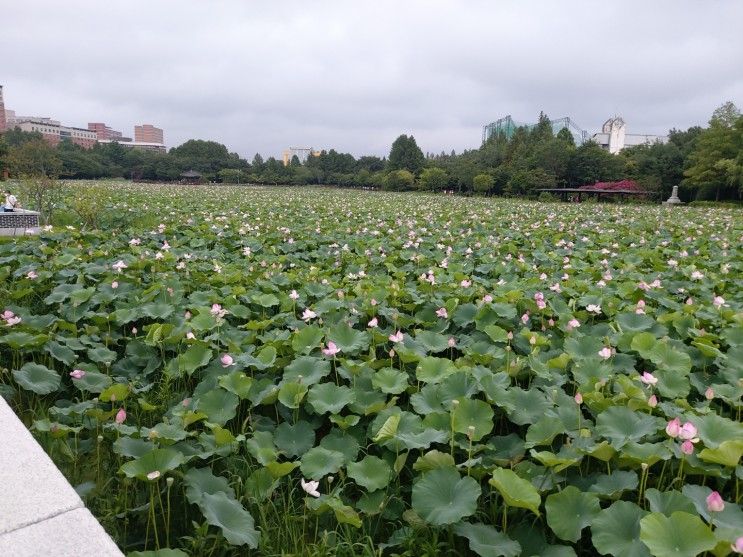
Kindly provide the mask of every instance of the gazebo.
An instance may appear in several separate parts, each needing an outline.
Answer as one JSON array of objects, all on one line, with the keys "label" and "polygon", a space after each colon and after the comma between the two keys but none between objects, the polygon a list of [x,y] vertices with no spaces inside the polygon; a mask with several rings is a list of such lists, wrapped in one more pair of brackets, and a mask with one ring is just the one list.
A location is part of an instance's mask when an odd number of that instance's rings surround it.
[{"label": "gazebo", "polygon": [[629,196],[633,196],[644,197],[649,195],[649,192],[645,191],[634,180],[622,180],[614,182],[599,182],[589,185],[585,185],[578,188],[555,188],[543,189],[537,190],[559,195],[563,201],[574,201],[581,202],[584,196],[595,196],[598,202],[603,196],[608,197],[616,196],[622,198]]},{"label": "gazebo", "polygon": [[181,182],[187,184],[202,184],[202,174],[199,173],[193,170],[188,170],[190,171],[185,172],[180,175]]}]

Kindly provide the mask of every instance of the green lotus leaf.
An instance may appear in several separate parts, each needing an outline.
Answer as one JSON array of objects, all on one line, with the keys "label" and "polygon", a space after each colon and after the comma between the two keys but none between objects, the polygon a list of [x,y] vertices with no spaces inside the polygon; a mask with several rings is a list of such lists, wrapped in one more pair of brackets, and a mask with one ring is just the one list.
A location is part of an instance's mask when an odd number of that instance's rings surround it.
[{"label": "green lotus leaf", "polygon": [[736,467],[740,462],[743,455],[743,440],[737,439],[722,442],[716,449],[704,448],[698,455],[701,460],[718,464],[729,467]]},{"label": "green lotus leaf", "polygon": [[455,468],[439,468],[426,473],[414,483],[412,490],[412,507],[415,512],[428,523],[435,526],[453,524],[475,513],[478,499],[481,494],[481,488],[477,481],[470,477],[462,478]]},{"label": "green lotus leaf", "polygon": [[722,511],[709,511],[707,504],[707,497],[714,491],[710,488],[705,486],[687,484],[682,487],[682,494],[691,500],[698,514],[702,516],[706,522],[712,524],[717,528],[729,528],[735,530],[739,529],[743,523],[743,510],[740,505],[734,503],[729,501],[724,501],[724,507]]},{"label": "green lotus leaf", "polygon": [[163,302],[154,302],[152,303],[143,304],[140,308],[141,314],[151,318],[163,320],[169,317],[174,312],[174,307],[170,304]]},{"label": "green lotus leaf", "polygon": [[119,470],[128,477],[142,480],[149,481],[148,474],[155,472],[159,473],[156,479],[177,468],[187,460],[182,453],[172,448],[157,448],[131,461],[124,463]]},{"label": "green lotus leaf", "polygon": [[314,447],[305,453],[302,457],[300,467],[303,475],[307,478],[315,480],[319,480],[328,475],[337,473],[344,463],[345,459],[343,453],[331,450],[321,447]]},{"label": "green lotus leaf", "polygon": [[617,498],[625,491],[631,491],[636,489],[639,481],[637,472],[626,470],[614,470],[611,474],[599,476],[589,489],[590,492],[596,493],[601,497]]},{"label": "green lotus leaf", "polygon": [[266,469],[270,472],[272,477],[276,479],[286,476],[299,466],[298,462],[270,462],[266,465]]},{"label": "green lotus leaf", "polygon": [[131,392],[130,384],[118,383],[114,383],[102,391],[99,396],[99,400],[103,402],[119,402],[125,400]]},{"label": "green lotus leaf", "polygon": [[389,367],[385,367],[376,372],[372,377],[372,386],[387,394],[399,394],[406,390],[409,384],[408,382],[409,378],[407,373]]},{"label": "green lotus leaf", "polygon": [[515,557],[521,554],[521,547],[519,543],[513,540],[503,533],[498,531],[492,526],[480,523],[472,523],[462,522],[457,524],[453,527],[453,531],[457,535],[468,539],[470,549],[475,553],[481,557]]},{"label": "green lotus leaf", "polygon": [[419,381],[436,384],[442,382],[448,376],[456,372],[456,368],[450,360],[444,358],[430,357],[424,357],[419,363],[416,370],[416,377]]},{"label": "green lotus leaf", "polygon": [[634,503],[625,501],[617,501],[607,508],[598,513],[591,525],[592,541],[595,548],[603,555],[611,555],[615,557],[649,557],[650,553],[645,545],[640,540],[640,521],[649,513]]},{"label": "green lotus leaf", "polygon": [[248,451],[258,462],[264,466],[271,462],[276,461],[279,456],[274,443],[273,435],[267,431],[255,431],[253,436],[245,440]]},{"label": "green lotus leaf", "polygon": [[7,344],[12,349],[17,350],[21,349],[39,347],[43,345],[48,341],[49,337],[45,335],[32,335],[26,332],[20,331],[15,331],[0,337],[0,343]]},{"label": "green lotus leaf", "polygon": [[227,542],[232,545],[246,545],[253,549],[258,548],[260,534],[255,528],[253,519],[249,512],[244,509],[240,503],[223,492],[219,491],[213,494],[207,493],[203,494],[199,505],[206,520],[209,524],[220,528]]},{"label": "green lotus leaf", "polygon": [[413,465],[413,470],[424,473],[439,468],[451,468],[455,466],[454,458],[448,453],[443,453],[437,450],[431,450],[418,458]]},{"label": "green lotus leaf", "polygon": [[297,457],[301,456],[314,446],[315,440],[315,432],[310,424],[305,421],[301,420],[292,425],[285,422],[281,423],[276,429],[274,435],[274,440],[276,447],[289,457]]},{"label": "green lotus leaf", "polygon": [[235,493],[226,478],[214,475],[208,466],[203,468],[190,468],[184,475],[183,480],[186,487],[186,497],[188,501],[194,504],[200,504],[204,494],[215,494],[219,492],[225,493],[230,498],[235,498]]},{"label": "green lotus leaf", "polygon": [[603,411],[596,419],[596,432],[600,435],[609,439],[616,449],[620,449],[632,441],[639,441],[647,435],[656,433],[663,425],[658,419],[643,413],[621,406],[613,406]]},{"label": "green lotus leaf", "polygon": [[669,372],[673,372],[679,374],[688,374],[692,366],[690,355],[685,352],[674,348],[667,343],[663,342],[657,342],[648,355],[650,359],[658,368]]},{"label": "green lotus leaf", "polygon": [[352,507],[344,504],[341,500],[336,497],[328,497],[324,502],[333,510],[336,520],[342,524],[348,524],[356,528],[360,528],[362,526],[362,522],[358,514]]},{"label": "green lotus leaf", "polygon": [[369,342],[369,338],[366,332],[356,330],[345,323],[340,323],[331,329],[328,334],[329,340],[335,343],[340,350],[342,355],[352,355],[363,349],[367,349]]},{"label": "green lotus leaf", "polygon": [[682,555],[691,557],[712,549],[717,545],[713,532],[698,516],[683,512],[673,512],[670,517],[660,513],[654,512],[641,519],[640,524],[640,539],[649,549],[652,555],[658,557],[675,557]]},{"label": "green lotus leaf", "polygon": [[130,458],[138,458],[143,456],[156,448],[155,444],[147,440],[124,436],[119,438],[113,443],[112,447],[115,454]]},{"label": "green lotus leaf", "polygon": [[110,350],[103,346],[100,346],[93,349],[87,350],[87,355],[90,360],[94,362],[109,366],[116,360],[117,356],[116,352]]},{"label": "green lotus leaf", "polygon": [[483,330],[493,342],[498,343],[508,343],[508,331],[496,325],[487,325]]},{"label": "green lotus leaf", "polygon": [[281,403],[288,408],[294,409],[299,408],[302,401],[307,393],[308,389],[306,385],[292,382],[290,383],[283,383],[279,389],[278,398]]},{"label": "green lotus leaf", "polygon": [[692,513],[696,512],[692,501],[680,492],[675,490],[670,490],[662,492],[654,488],[646,489],[645,496],[649,504],[650,510],[655,513],[661,513],[669,516],[675,512],[681,512]]},{"label": "green lotus leaf", "polygon": [[226,375],[220,376],[218,382],[222,388],[236,395],[241,399],[247,399],[253,384],[253,378],[248,376],[243,371],[234,371]]},{"label": "green lotus leaf", "polygon": [[45,349],[53,358],[64,363],[70,367],[77,359],[75,352],[66,346],[56,342],[51,341],[46,344]]},{"label": "green lotus leaf", "polygon": [[637,333],[650,330],[655,325],[655,321],[649,316],[644,314],[630,313],[624,313],[616,315],[615,319],[625,332],[632,333]]},{"label": "green lotus leaf", "polygon": [[436,332],[423,330],[416,333],[415,339],[420,345],[424,347],[427,352],[434,353],[441,352],[449,348],[449,337]]},{"label": "green lotus leaf", "polygon": [[466,434],[473,441],[478,441],[493,430],[493,422],[494,412],[489,403],[476,399],[459,398],[457,404],[453,406],[452,415],[452,427],[455,432]]},{"label": "green lotus leaf", "polygon": [[211,360],[213,356],[213,351],[209,349],[206,345],[200,344],[193,344],[187,348],[185,352],[178,357],[178,367],[190,376],[198,369],[208,364]]},{"label": "green lotus leaf", "polygon": [[300,353],[308,353],[313,349],[319,347],[324,337],[323,331],[318,327],[312,325],[308,325],[298,330],[293,336],[291,345],[294,351]]},{"label": "green lotus leaf", "polygon": [[101,393],[112,384],[112,380],[110,376],[101,373],[96,371],[86,371],[84,376],[80,379],[74,379],[72,382],[74,386],[83,391],[94,393]]},{"label": "green lotus leaf", "polygon": [[43,365],[29,362],[25,364],[18,370],[13,370],[13,376],[16,382],[23,388],[40,395],[45,395],[58,390],[61,384],[61,376],[55,371],[50,369]]},{"label": "green lotus leaf", "polygon": [[691,420],[698,429],[698,435],[703,442],[706,448],[715,448],[720,447],[723,443],[731,441],[737,441],[739,442],[743,440],[743,423],[715,414],[706,414],[708,415],[695,417]]},{"label": "green lotus leaf", "polygon": [[272,294],[260,294],[252,297],[252,301],[264,308],[269,308],[280,305],[280,300],[276,296]]},{"label": "green lotus leaf", "polygon": [[284,368],[283,378],[283,382],[296,382],[309,386],[319,382],[325,377],[330,374],[331,368],[331,363],[327,360],[309,356],[300,356]]},{"label": "green lotus leaf", "polygon": [[331,413],[332,414],[337,414],[347,405],[351,403],[355,400],[355,393],[348,387],[344,385],[339,386],[333,383],[326,382],[314,385],[310,388],[308,396],[308,404],[319,414]]},{"label": "green lotus leaf", "polygon": [[547,522],[551,529],[559,538],[567,541],[576,542],[580,539],[583,528],[590,525],[601,509],[596,495],[582,492],[573,486],[568,486],[563,491],[549,495],[546,499],[545,506]]},{"label": "green lotus leaf", "polygon": [[197,410],[206,414],[208,421],[220,425],[224,425],[230,420],[235,417],[239,399],[237,395],[220,388],[214,388],[198,398],[196,405]]},{"label": "green lotus leaf", "polygon": [[347,469],[348,475],[358,484],[370,491],[374,491],[386,487],[389,482],[392,470],[387,462],[375,456],[366,455],[361,461],[348,464]]},{"label": "green lotus leaf", "polygon": [[391,439],[396,435],[401,418],[400,414],[395,414],[388,417],[372,439],[376,444]]},{"label": "green lotus leaf", "polygon": [[516,473],[511,470],[502,468],[495,468],[492,473],[492,477],[488,482],[499,491],[506,504],[512,507],[524,508],[530,510],[536,515],[540,515],[539,508],[541,504],[541,498],[538,492],[531,482],[520,477]]}]

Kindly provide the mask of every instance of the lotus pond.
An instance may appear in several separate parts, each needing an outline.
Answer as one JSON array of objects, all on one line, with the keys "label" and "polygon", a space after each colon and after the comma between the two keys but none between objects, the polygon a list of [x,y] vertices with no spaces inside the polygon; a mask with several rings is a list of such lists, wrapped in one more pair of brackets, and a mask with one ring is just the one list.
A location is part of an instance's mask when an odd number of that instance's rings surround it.
[{"label": "lotus pond", "polygon": [[82,230],[69,215],[34,238],[0,242],[0,390],[124,552],[134,555],[273,555],[686,556],[743,553],[741,495],[743,440],[743,212],[736,210],[597,204],[557,204],[426,195],[310,189],[151,186],[84,184],[67,185],[65,203],[94,202],[100,228]]}]

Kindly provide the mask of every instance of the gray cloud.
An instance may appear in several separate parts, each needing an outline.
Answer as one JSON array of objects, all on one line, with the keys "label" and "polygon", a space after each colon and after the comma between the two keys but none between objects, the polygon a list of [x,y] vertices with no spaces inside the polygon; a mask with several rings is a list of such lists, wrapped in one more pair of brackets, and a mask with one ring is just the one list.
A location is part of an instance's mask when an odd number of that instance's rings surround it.
[{"label": "gray cloud", "polygon": [[505,2],[451,0],[274,2],[173,0],[112,2],[89,0],[0,1],[2,17],[0,83],[5,85],[6,106],[23,114],[49,115],[76,126],[100,120],[131,135],[134,123],[151,122],[164,128],[168,145],[174,146],[189,138],[215,139],[250,159],[255,152],[277,156],[289,145],[385,155],[397,134],[413,133],[424,150],[435,152],[478,147],[483,124],[510,113],[519,121],[533,121],[541,109],[553,117],[570,116],[588,131],[595,131],[608,116],[621,113],[632,132],[658,133],[705,123],[715,107],[728,99],[743,105],[742,34],[743,4],[734,0],[705,3],[689,1],[624,2],[562,1]]}]

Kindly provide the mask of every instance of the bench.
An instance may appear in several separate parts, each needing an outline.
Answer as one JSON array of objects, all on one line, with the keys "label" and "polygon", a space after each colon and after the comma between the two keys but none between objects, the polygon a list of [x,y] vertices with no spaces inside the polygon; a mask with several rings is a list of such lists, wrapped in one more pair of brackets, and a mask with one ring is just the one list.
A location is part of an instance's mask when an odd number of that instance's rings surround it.
[{"label": "bench", "polygon": [[20,209],[16,209],[11,212],[0,212],[0,236],[21,236],[29,234],[38,234],[40,225],[39,222],[40,213],[35,211]]}]

